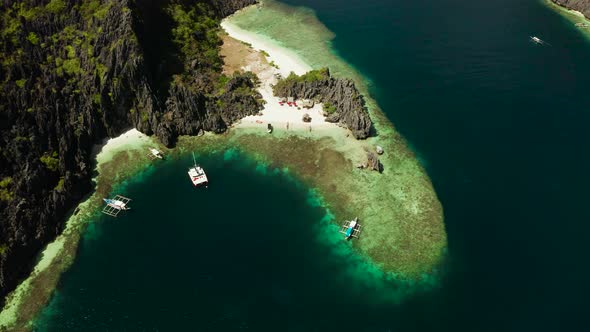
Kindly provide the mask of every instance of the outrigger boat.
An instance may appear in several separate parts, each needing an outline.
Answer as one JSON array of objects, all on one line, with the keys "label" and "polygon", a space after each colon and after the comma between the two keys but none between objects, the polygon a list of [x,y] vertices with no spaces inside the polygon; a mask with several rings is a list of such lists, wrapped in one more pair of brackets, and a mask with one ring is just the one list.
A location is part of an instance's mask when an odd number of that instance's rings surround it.
[{"label": "outrigger boat", "polygon": [[163,154],[158,150],[154,148],[149,148],[148,158],[149,158],[152,160],[159,159],[163,159]]},{"label": "outrigger boat", "polygon": [[124,197],[120,195],[116,195],[113,199],[102,198],[107,205],[103,208],[102,213],[115,217],[122,211],[130,210],[128,204],[131,200],[130,198]]},{"label": "outrigger boat", "polygon": [[203,185],[206,187],[208,186],[208,179],[203,169],[203,168],[196,164],[196,161],[193,152],[193,156],[194,166],[190,168],[189,169],[188,174],[191,181],[195,187],[197,187]]},{"label": "outrigger boat", "polygon": [[361,230],[361,226],[358,222],[358,218],[353,219],[355,220],[349,221],[345,221],[344,225],[341,227],[340,232],[341,233],[345,235],[345,239],[349,239],[353,237],[355,238],[359,238]]}]

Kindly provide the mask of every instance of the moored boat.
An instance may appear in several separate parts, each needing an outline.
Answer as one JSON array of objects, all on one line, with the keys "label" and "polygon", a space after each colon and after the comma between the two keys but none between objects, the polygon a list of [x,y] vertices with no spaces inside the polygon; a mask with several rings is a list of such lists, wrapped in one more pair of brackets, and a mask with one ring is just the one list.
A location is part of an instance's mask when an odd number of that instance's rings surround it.
[{"label": "moored boat", "polygon": [[155,157],[153,158],[163,159],[162,153],[158,150],[154,148],[150,148],[150,153]]},{"label": "moored boat", "polygon": [[206,174],[202,167],[198,165],[197,165],[193,152],[193,156],[194,166],[190,168],[189,169],[188,174],[191,181],[195,187],[202,186],[208,187],[208,179]]},{"label": "moored boat", "polygon": [[104,201],[107,205],[119,210],[128,210],[129,208],[126,203],[120,200],[103,198]]},{"label": "moored boat", "polygon": [[351,221],[348,228],[347,229],[345,235],[346,239],[348,239],[351,237],[352,237],[354,230],[357,224],[357,219]]},{"label": "moored boat", "polygon": [[109,215],[113,217],[117,217],[120,212],[130,210],[130,208],[128,205],[131,199],[117,194],[114,198],[103,198],[103,200],[106,204],[102,211],[105,214]]},{"label": "moored boat", "polygon": [[353,238],[358,238],[360,234],[361,230],[361,226],[358,222],[358,218],[354,218],[356,219],[349,221],[345,221],[344,225],[341,228],[339,232],[345,235],[345,239],[347,240]]}]

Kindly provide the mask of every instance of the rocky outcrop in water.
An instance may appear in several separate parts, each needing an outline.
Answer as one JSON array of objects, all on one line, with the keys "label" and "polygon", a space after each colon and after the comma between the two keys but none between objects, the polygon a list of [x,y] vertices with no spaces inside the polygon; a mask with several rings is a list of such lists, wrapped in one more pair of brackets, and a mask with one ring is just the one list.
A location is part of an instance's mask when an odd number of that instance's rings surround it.
[{"label": "rocky outcrop in water", "polygon": [[336,123],[341,123],[351,131],[355,138],[360,139],[366,138],[371,135],[372,123],[363,97],[357,89],[353,81],[349,79],[332,78],[327,68],[321,70],[315,70],[300,76],[293,74],[286,78],[281,79],[273,88],[274,95],[281,97],[292,97],[296,99],[310,99],[324,103],[324,112],[326,115],[326,121]]},{"label": "rocky outcrop in water", "polygon": [[569,9],[578,11],[582,13],[586,18],[590,18],[590,0],[551,0],[555,3],[559,5]]},{"label": "rocky outcrop in water", "polygon": [[371,152],[367,152],[367,163],[365,167],[372,170],[377,171],[380,173],[383,171],[383,166],[378,157],[375,153]]},{"label": "rocky outcrop in water", "polygon": [[[165,145],[172,146],[178,135],[194,135],[204,130],[222,132],[235,120],[246,115],[258,113],[262,106],[251,76],[243,74],[227,77],[220,74],[217,29],[220,18],[255,1],[247,0],[176,1],[83,0],[39,0],[17,1],[6,0],[0,3],[0,145],[0,302],[31,269],[32,263],[42,248],[63,230],[65,214],[91,190],[91,147],[106,137],[119,135],[124,129],[135,127],[147,134],[155,134]],[[192,34],[184,35],[179,27],[193,30]]]}]

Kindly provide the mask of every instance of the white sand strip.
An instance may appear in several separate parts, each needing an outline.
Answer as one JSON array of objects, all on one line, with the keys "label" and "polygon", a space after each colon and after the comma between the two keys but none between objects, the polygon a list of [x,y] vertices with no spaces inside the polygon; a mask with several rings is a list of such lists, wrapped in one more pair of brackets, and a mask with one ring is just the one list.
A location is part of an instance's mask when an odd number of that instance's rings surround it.
[{"label": "white sand strip", "polygon": [[298,75],[301,75],[311,70],[313,68],[307,64],[294,52],[286,48],[282,47],[275,41],[263,36],[244,30],[224,19],[221,23],[221,27],[232,37],[243,42],[250,44],[252,48],[259,51],[263,50],[269,54],[269,62],[273,62],[279,67],[278,71],[281,75],[286,76],[292,71]]},{"label": "white sand strip", "polygon": [[[272,40],[258,34],[244,30],[234,25],[226,19],[220,24],[231,37],[251,45],[254,50],[264,51],[270,55],[266,59],[273,62],[278,68],[257,61],[244,66],[244,70],[254,72],[259,77],[261,84],[259,91],[266,102],[260,115],[248,116],[240,120],[233,128],[248,128],[259,127],[265,131],[269,122],[275,129],[299,130],[312,131],[316,129],[327,129],[336,128],[344,130],[333,123],[326,122],[323,113],[323,104],[317,103],[310,109],[302,108],[302,100],[297,100],[297,106],[285,103],[281,105],[279,98],[274,96],[272,90],[272,85],[278,81],[277,73],[286,78],[292,71],[300,76],[313,68],[305,63],[292,51],[279,45]],[[308,114],[312,119],[310,123],[303,122],[303,114]]]},{"label": "white sand strip", "polygon": [[[53,262],[63,251],[66,238],[84,218],[88,218],[95,211],[89,211],[91,198],[79,204],[80,212],[72,216],[67,220],[65,229],[60,235],[43,250],[37,263],[30,276],[18,285],[16,289],[7,296],[6,304],[0,313],[0,329],[5,328],[9,330],[15,324],[20,309],[22,297],[28,294],[32,282],[37,275],[49,267]],[[156,145],[150,138],[135,129],[131,129],[117,137],[106,140],[104,145],[98,145],[93,148],[95,154],[97,163],[97,167],[111,160],[115,154],[122,151],[137,150],[143,150],[147,153],[147,147]]]},{"label": "white sand strip", "polygon": [[134,128],[123,133],[118,137],[106,139],[103,143],[104,144],[95,146],[93,150],[95,154],[97,163],[99,165],[112,160],[113,156],[121,151],[130,150],[138,150],[145,149],[147,154],[147,146],[151,144],[155,146],[151,138]]}]

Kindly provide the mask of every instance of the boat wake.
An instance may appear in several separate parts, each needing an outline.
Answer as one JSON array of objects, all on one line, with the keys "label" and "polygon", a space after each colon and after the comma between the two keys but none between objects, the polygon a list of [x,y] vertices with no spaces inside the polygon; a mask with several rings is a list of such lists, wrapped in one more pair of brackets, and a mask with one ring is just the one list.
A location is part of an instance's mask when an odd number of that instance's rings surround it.
[{"label": "boat wake", "polygon": [[531,42],[535,43],[535,44],[547,46],[551,46],[552,45],[539,38],[535,36],[530,36],[530,38]]}]

